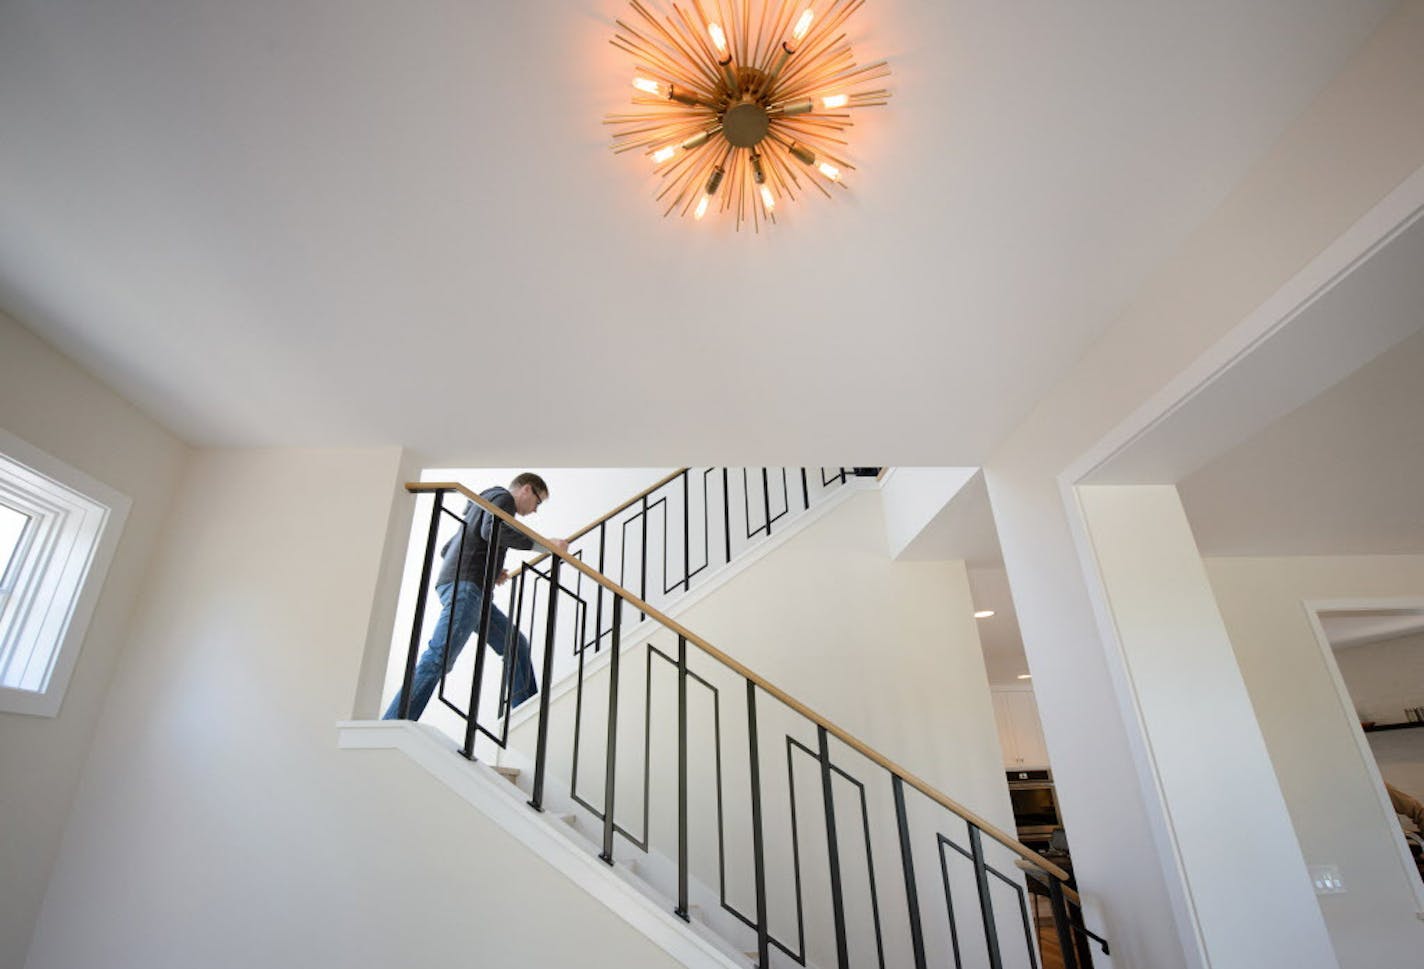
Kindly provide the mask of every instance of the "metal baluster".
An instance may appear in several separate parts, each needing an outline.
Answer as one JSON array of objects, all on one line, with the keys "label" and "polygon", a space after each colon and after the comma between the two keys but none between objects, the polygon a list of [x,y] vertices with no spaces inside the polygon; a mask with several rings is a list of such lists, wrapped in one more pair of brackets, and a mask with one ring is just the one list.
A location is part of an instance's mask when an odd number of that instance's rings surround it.
[{"label": "metal baluster", "polygon": [[[647,566],[648,534],[649,517],[648,512],[648,499],[645,494],[642,499],[641,546],[640,577],[640,586],[639,597],[643,602],[647,602],[647,578],[646,574]],[[646,613],[640,612],[640,621],[646,619]]]},{"label": "metal baluster", "polygon": [[[451,594],[448,606],[452,621],[447,623],[440,668],[440,673],[435,695],[441,700],[452,706],[445,699],[445,687],[452,662],[452,648],[454,626],[453,618],[459,614],[462,563],[466,560],[464,553],[468,529],[467,523],[462,517],[457,534],[455,581],[451,582]],[[475,507],[472,502],[467,502],[467,516],[474,513]]]},{"label": "metal baluster", "polygon": [[428,593],[440,517],[442,513],[444,490],[438,490],[433,493],[434,499],[419,587],[409,649],[405,668],[398,712],[400,719],[409,719],[414,675],[423,625],[426,600]]},{"label": "metal baluster", "polygon": [[678,640],[678,858],[678,893],[676,914],[688,921],[689,877],[688,788],[688,761],[687,738],[688,729],[687,692],[687,642],[685,636],[679,635]]},{"label": "metal baluster", "polygon": [[[596,584],[595,636],[594,647],[596,653],[601,649],[602,633],[603,599],[604,589],[601,584]],[[599,522],[598,535],[599,548],[598,559],[598,571],[601,575],[605,574],[606,522]]]},{"label": "metal baluster", "polygon": [[837,834],[828,739],[826,727],[817,725],[822,786],[824,803],[831,890],[838,965],[839,969],[848,969],[849,964]]},{"label": "metal baluster", "polygon": [[547,755],[547,741],[551,701],[550,696],[552,679],[558,597],[557,593],[561,563],[561,559],[554,554],[550,568],[551,592],[548,603],[546,617],[545,651],[543,659],[536,747],[536,759],[532,793],[529,803],[535,810],[542,811],[542,805]]},{"label": "metal baluster", "polygon": [[802,466],[800,473],[803,495],[803,502],[806,510],[809,510],[810,504],[807,469]]},{"label": "metal baluster", "polygon": [[1104,956],[1110,954],[1106,941],[1094,935],[1088,931],[1084,922],[1081,905],[1074,905],[1069,908],[1070,923],[1073,927],[1079,969],[1091,969],[1093,964],[1091,948],[1089,938],[1094,939],[1101,943]]},{"label": "metal baluster", "polygon": [[1075,943],[1074,936],[1061,881],[1050,874],[1048,878],[1050,903],[1065,969],[1079,969],[1079,953]]},{"label": "metal baluster", "polygon": [[617,721],[619,682],[621,613],[622,597],[615,594],[613,601],[610,663],[609,668],[609,702],[605,778],[603,832],[603,848],[600,858],[610,866],[614,864],[613,848],[615,803],[614,799],[617,737]]},{"label": "metal baluster", "polygon": [[726,561],[730,564],[731,558],[730,502],[729,481],[729,471],[728,467],[722,467],[722,474],[724,517],[724,536]]},{"label": "metal baluster", "polygon": [[976,881],[985,931],[989,962],[991,969],[1002,969],[1002,962],[988,879],[988,873],[984,855],[981,832],[974,824],[968,823],[969,837]]},{"label": "metal baluster", "polygon": [[682,474],[683,490],[683,506],[684,588],[685,593],[690,589],[690,509],[689,478],[688,471],[684,470]]},{"label": "metal baluster", "polygon": [[767,467],[762,467],[763,500],[767,537],[771,537],[771,518],[769,492],[769,477]]},{"label": "metal baluster", "polygon": [[755,682],[747,678],[747,710],[748,720],[751,809],[753,830],[754,868],[756,903],[756,926],[758,938],[758,966],[762,969],[769,969],[769,926],[765,872],[764,838],[762,813],[757,724],[755,702]]},{"label": "metal baluster", "polygon": [[497,563],[499,559],[498,551],[502,521],[492,516],[491,538],[487,547],[482,587],[480,614],[472,688],[463,754],[468,759],[473,759],[474,746],[477,730],[479,705],[487,642],[494,604],[492,596]]},{"label": "metal baluster", "polygon": [[892,775],[892,786],[894,796],[910,927],[915,969],[927,969],[917,887],[902,779],[897,775]]}]

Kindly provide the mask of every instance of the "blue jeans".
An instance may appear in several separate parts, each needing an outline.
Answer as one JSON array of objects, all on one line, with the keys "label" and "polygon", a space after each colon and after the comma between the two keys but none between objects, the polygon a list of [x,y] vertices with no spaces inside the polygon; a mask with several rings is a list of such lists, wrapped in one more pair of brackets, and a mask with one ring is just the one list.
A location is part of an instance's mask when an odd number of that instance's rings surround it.
[{"label": "blue jeans", "polygon": [[[443,672],[452,667],[471,635],[477,632],[480,615],[481,589],[474,582],[463,581],[456,583],[442,583],[436,590],[443,607],[432,637],[415,669],[409,719],[418,720],[433,694]],[[532,665],[530,645],[526,637],[516,629],[516,643],[510,699],[511,708],[518,706],[537,692],[537,685]],[[487,642],[497,655],[503,657],[510,632],[508,619],[492,600]],[[398,692],[382,719],[399,719],[400,697]],[[450,647],[449,655],[445,657],[447,634]]]}]

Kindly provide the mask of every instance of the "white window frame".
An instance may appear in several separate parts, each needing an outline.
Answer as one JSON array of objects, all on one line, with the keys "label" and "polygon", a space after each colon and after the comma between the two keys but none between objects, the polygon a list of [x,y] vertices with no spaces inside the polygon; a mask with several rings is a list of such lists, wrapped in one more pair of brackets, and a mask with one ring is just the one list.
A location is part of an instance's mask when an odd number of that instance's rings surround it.
[{"label": "white window frame", "polygon": [[32,517],[17,547],[12,590],[0,604],[0,711],[52,717],[57,716],[132,502],[127,497],[12,434],[0,428],[0,501]]}]

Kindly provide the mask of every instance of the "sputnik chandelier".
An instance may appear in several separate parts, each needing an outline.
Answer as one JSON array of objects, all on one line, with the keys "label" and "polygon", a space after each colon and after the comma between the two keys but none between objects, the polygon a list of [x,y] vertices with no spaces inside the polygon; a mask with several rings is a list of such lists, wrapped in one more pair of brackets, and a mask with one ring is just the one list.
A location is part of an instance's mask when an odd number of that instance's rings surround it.
[{"label": "sputnik chandelier", "polygon": [[701,220],[715,204],[717,212],[733,211],[738,230],[744,220],[774,222],[778,205],[811,185],[829,197],[828,185],[839,185],[852,166],[841,156],[851,108],[885,105],[889,90],[868,86],[891,73],[885,61],[858,66],[842,28],[865,0],[693,0],[690,10],[674,3],[671,15],[658,15],[642,0],[629,0],[640,19],[636,27],[618,19],[613,45],[635,58],[636,113],[610,115],[615,152],[643,151],[662,179],[657,198],[671,212]]}]

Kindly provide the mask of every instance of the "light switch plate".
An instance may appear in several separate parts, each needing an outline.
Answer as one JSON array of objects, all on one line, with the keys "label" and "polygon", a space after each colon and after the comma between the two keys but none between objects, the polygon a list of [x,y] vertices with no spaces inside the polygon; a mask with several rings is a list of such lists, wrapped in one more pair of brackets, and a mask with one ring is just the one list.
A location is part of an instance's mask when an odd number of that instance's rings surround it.
[{"label": "light switch plate", "polygon": [[1347,891],[1344,884],[1339,867],[1335,865],[1311,865],[1308,869],[1316,895],[1342,894]]}]

